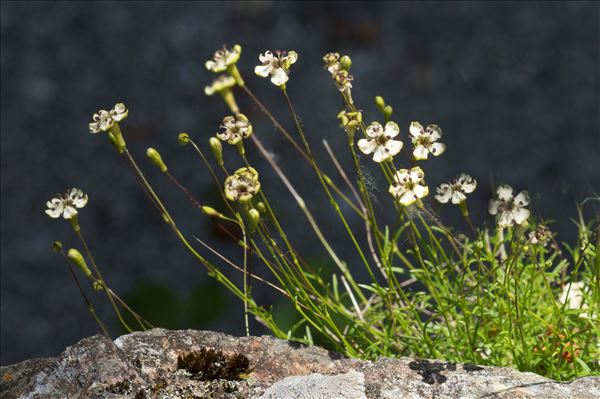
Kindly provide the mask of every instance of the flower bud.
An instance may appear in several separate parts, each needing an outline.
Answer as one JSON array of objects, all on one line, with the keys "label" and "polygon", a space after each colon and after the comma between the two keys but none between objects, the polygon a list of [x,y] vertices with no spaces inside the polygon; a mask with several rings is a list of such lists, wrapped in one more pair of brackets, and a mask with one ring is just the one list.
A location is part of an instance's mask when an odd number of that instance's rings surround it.
[{"label": "flower bud", "polygon": [[385,102],[382,96],[376,96],[375,99],[375,103],[378,109],[383,110],[383,109],[385,106]]},{"label": "flower bud", "polygon": [[258,210],[253,208],[251,209],[250,209],[248,213],[249,213],[248,226],[250,233],[254,232],[257,226],[260,219],[260,214]]},{"label": "flower bud", "polygon": [[104,288],[103,284],[99,281],[94,281],[92,285],[93,289],[96,291],[102,291]]},{"label": "flower bud", "polygon": [[201,209],[202,212],[207,215],[210,216],[218,217],[222,216],[222,214],[213,208],[208,206],[202,206]]},{"label": "flower bud", "polygon": [[216,160],[220,167],[224,165],[222,154],[222,146],[220,140],[215,137],[211,137],[209,141],[209,145],[212,153]]},{"label": "flower bud", "polygon": [[265,214],[267,211],[266,205],[261,201],[259,201],[256,205],[256,207],[261,214]]},{"label": "flower bud", "polygon": [[188,144],[190,142],[190,138],[188,133],[183,132],[178,134],[178,141],[180,145],[184,146]]},{"label": "flower bud", "polygon": [[388,121],[391,119],[391,116],[393,112],[393,108],[390,106],[388,105],[383,108],[383,115],[385,120]]},{"label": "flower bud", "polygon": [[342,68],[348,71],[349,71],[352,63],[351,58],[347,55],[341,56],[340,63],[342,67]]},{"label": "flower bud", "polygon": [[86,277],[90,277],[93,275],[92,274],[84,259],[82,255],[78,250],[72,248],[68,251],[67,255],[70,261],[74,263],[85,275]]},{"label": "flower bud", "polygon": [[167,167],[163,161],[159,153],[156,149],[150,147],[146,150],[146,154],[149,159],[163,172],[167,172]]},{"label": "flower bud", "polygon": [[62,243],[59,241],[54,241],[51,245],[52,250],[56,253],[61,251],[63,247]]}]

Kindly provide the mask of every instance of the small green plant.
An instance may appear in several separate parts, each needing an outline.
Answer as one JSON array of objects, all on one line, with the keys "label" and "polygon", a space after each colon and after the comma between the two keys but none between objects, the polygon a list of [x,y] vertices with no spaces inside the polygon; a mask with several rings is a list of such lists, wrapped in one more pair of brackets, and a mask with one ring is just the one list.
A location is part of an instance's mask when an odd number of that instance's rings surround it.
[{"label": "small green plant", "polygon": [[[438,186],[433,196],[426,181],[427,158],[445,153],[441,127],[412,122],[408,130],[412,151],[401,141],[400,128],[392,119],[393,110],[380,95],[374,100],[383,122],[364,123],[362,112],[352,100],[351,57],[329,52],[322,60],[345,106],[336,112],[354,165],[352,171],[344,170],[327,141],[322,141],[334,167],[329,173],[322,166],[326,160],[316,158],[307,136],[295,111],[286,86],[299,54],[293,51],[265,51],[254,73],[271,79],[288,107],[296,132],[289,132],[250,90],[237,67],[242,47],[219,49],[205,67],[221,75],[204,91],[208,95],[220,94],[229,111],[215,136],[206,141],[214,159],[212,163],[189,133],[179,133],[178,143],[194,150],[219,187],[222,203],[208,204],[195,198],[173,175],[156,149],[148,148],[146,155],[206,217],[214,219],[244,255],[241,266],[196,237],[190,239],[179,227],[129,151],[120,126],[129,113],[121,102],[110,111],[99,110],[88,127],[92,133],[106,132],[118,153],[126,159],[145,193],[183,245],[214,277],[243,302],[246,334],[250,334],[249,314],[270,329],[276,337],[312,344],[317,343],[352,357],[372,359],[382,356],[408,356],[487,365],[509,366],[561,380],[600,373],[600,308],[600,243],[598,214],[586,222],[580,209],[576,224],[580,235],[575,245],[559,244],[545,222],[531,218],[528,193],[503,184],[497,188],[497,197],[489,202],[489,212],[496,219],[495,228],[476,228],[470,219],[467,196],[477,188],[477,181],[466,173]],[[340,255],[333,248],[298,190],[237,105],[235,94],[246,94],[311,168],[347,234],[350,250]],[[105,293],[126,331],[153,327],[110,290],[85,240],[78,221],[78,210],[86,205],[87,196],[77,188],[47,202],[49,217],[69,219],[85,255],[74,249],[65,252],[59,242],[54,245],[70,266],[75,265],[97,290]],[[271,201],[268,188],[260,183],[261,173],[246,158],[247,142],[262,155],[284,185],[335,269],[316,269],[295,249]],[[286,328],[270,304],[257,303],[250,284],[263,284],[279,293],[296,312],[296,324]],[[444,225],[428,203],[434,197],[439,203],[455,205],[470,229],[463,233]],[[390,195],[376,196],[369,181],[372,166],[387,180]],[[390,201],[395,213],[381,214],[375,202]],[[361,219],[361,231],[349,227],[348,212]],[[231,268],[243,274],[243,284],[237,286],[229,276]],[[83,298],[104,332],[109,335],[82,289]],[[136,325],[128,325],[121,312],[127,312]]]}]

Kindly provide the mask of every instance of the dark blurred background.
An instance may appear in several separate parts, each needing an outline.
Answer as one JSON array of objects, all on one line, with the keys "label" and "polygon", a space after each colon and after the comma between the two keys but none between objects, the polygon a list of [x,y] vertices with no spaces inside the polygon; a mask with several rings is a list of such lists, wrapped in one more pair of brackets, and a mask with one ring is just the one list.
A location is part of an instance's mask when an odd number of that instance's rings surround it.
[{"label": "dark blurred background", "polygon": [[[67,247],[78,245],[66,221],[49,219],[43,212],[46,200],[72,186],[81,187],[91,199],[80,215],[82,227],[108,282],[151,319],[166,327],[213,329],[243,335],[242,306],[189,257],[146,199],[130,172],[103,135],[90,135],[87,127],[93,113],[123,100],[131,112],[122,126],[130,148],[170,207],[185,232],[200,237],[239,260],[239,254],[142,155],[148,145],[159,149],[172,172],[203,202],[219,206],[215,187],[196,155],[176,143],[177,132],[186,131],[203,144],[214,134],[226,110],[219,98],[204,97],[203,88],[214,76],[202,66],[222,44],[242,43],[243,51],[239,66],[249,85],[290,130],[293,126],[278,90],[268,81],[252,74],[259,52],[269,49],[294,49],[300,54],[287,87],[308,135],[327,169],[331,166],[320,146],[325,137],[346,163],[345,135],[338,127],[339,96],[320,60],[323,53],[334,50],[349,54],[353,59],[354,97],[368,122],[380,119],[373,106],[373,96],[382,94],[393,107],[406,144],[409,122],[436,123],[443,127],[447,153],[424,164],[430,187],[465,170],[480,181],[470,203],[476,223],[491,222],[485,210],[495,184],[505,183],[532,192],[532,213],[557,221],[553,228],[566,240],[573,240],[576,231],[569,219],[576,215],[576,203],[600,191],[599,50],[599,4],[595,2],[428,2],[424,3],[296,2],[117,2],[4,2],[1,10],[1,364],[58,354],[64,347],[98,331],[60,257],[50,251],[50,242],[60,239]],[[243,93],[238,94],[239,103],[265,144],[273,151],[316,213],[335,247],[352,263],[348,242],[311,172]],[[307,232],[308,227],[287,193],[253,147],[248,147],[249,157],[261,172],[262,187],[271,196],[309,262],[326,264],[323,252]],[[100,313],[116,335],[119,331],[105,297],[90,292]],[[386,186],[375,180],[382,209],[389,200]],[[452,224],[458,210],[443,209],[442,218]],[[280,299],[267,291],[258,298],[275,304]],[[234,155],[227,159],[232,169],[237,166]],[[366,157],[363,165],[376,172]],[[267,332],[255,325],[252,333]],[[286,308],[276,308],[285,317]]]}]

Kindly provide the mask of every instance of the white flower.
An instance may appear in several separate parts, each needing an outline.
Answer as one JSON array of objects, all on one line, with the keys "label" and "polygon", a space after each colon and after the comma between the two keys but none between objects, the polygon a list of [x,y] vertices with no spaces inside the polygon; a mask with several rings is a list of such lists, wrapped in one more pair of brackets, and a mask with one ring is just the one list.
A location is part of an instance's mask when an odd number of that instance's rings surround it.
[{"label": "white flower", "polygon": [[453,204],[460,204],[466,200],[466,194],[474,191],[476,187],[476,180],[469,175],[463,173],[451,183],[443,183],[436,189],[437,193],[435,197],[440,203],[447,203],[450,199]]},{"label": "white flower", "polygon": [[534,245],[539,244],[545,246],[552,237],[552,234],[549,228],[543,225],[539,225],[536,229],[528,233],[529,242]]},{"label": "white flower", "polygon": [[227,177],[224,184],[224,192],[227,199],[231,201],[239,201],[244,202],[250,200],[253,196],[259,192],[261,185],[258,179],[258,173],[253,167],[244,167],[244,168],[237,169],[233,175]]},{"label": "white flower", "polygon": [[501,227],[513,226],[515,223],[519,225],[526,221],[530,214],[529,210],[525,209],[525,206],[529,204],[530,200],[529,195],[527,191],[521,191],[517,196],[513,198],[513,189],[508,185],[502,185],[497,188],[497,199],[490,200],[488,209],[490,214],[494,215],[498,215],[498,225]]},{"label": "white flower", "polygon": [[210,86],[205,86],[204,91],[206,95],[210,96],[214,94],[230,88],[236,86],[236,81],[233,77],[226,75],[221,75],[216,79],[214,79]]},{"label": "white flower", "polygon": [[398,125],[394,122],[390,121],[383,128],[381,124],[377,122],[374,122],[366,128],[366,132],[370,139],[362,139],[358,140],[358,147],[365,155],[374,152],[373,160],[379,163],[392,158],[394,156],[399,153],[402,148],[403,144],[400,140],[392,140],[392,138],[398,135],[400,130]]},{"label": "white flower", "polygon": [[290,66],[296,62],[298,57],[297,53],[294,51],[284,52],[286,51],[275,51],[275,56],[271,51],[267,51],[263,54],[259,54],[259,59],[262,64],[255,67],[255,72],[258,76],[265,77],[271,76],[271,82],[278,86],[284,85],[289,79],[289,72]]},{"label": "white flower", "polygon": [[115,122],[119,122],[125,119],[128,115],[128,110],[123,103],[117,103],[110,111],[100,110],[93,115],[93,122],[89,123],[89,129],[91,133],[96,133],[108,131],[111,129]]},{"label": "white flower", "polygon": [[435,142],[440,139],[442,135],[442,130],[437,125],[429,124],[425,130],[419,122],[412,122],[409,131],[412,136],[412,141],[415,147],[413,154],[416,160],[423,160],[428,158],[428,153],[438,156],[442,154],[445,150],[445,144]]},{"label": "white flower", "polygon": [[413,167],[411,170],[403,169],[398,170],[394,176],[395,183],[391,185],[389,191],[402,205],[407,206],[413,204],[417,199],[422,198],[428,195],[429,191],[428,187],[420,184],[424,177],[424,173],[420,167]]},{"label": "white flower", "polygon": [[45,212],[52,218],[58,218],[62,215],[66,219],[70,219],[78,213],[77,208],[83,208],[86,204],[89,198],[80,189],[72,188],[64,194],[50,200],[46,204],[48,208]]},{"label": "white flower", "polygon": [[340,54],[338,53],[327,53],[323,58],[323,60],[325,64],[324,68],[328,70],[329,73],[333,75],[341,69],[340,58]]},{"label": "white flower", "polygon": [[237,44],[231,49],[227,49],[225,46],[221,49],[215,52],[212,59],[205,62],[205,67],[209,70],[213,72],[218,73],[226,71],[229,66],[235,64],[239,60],[241,53],[241,46]]},{"label": "white flower", "polygon": [[231,116],[227,116],[223,119],[223,123],[221,126],[222,132],[217,133],[217,137],[221,140],[233,145],[239,143],[243,139],[251,136],[253,129],[247,117],[242,114],[238,114],[237,117]]},{"label": "white flower", "polygon": [[108,131],[113,126],[114,122],[113,118],[111,116],[110,112],[105,110],[101,110],[96,113],[94,113],[93,118],[93,122],[89,123],[89,129],[91,133],[98,133],[102,131]]},{"label": "white flower", "polygon": [[127,118],[128,114],[128,110],[124,104],[122,103],[117,103],[110,112],[110,114],[113,120],[119,122]]}]

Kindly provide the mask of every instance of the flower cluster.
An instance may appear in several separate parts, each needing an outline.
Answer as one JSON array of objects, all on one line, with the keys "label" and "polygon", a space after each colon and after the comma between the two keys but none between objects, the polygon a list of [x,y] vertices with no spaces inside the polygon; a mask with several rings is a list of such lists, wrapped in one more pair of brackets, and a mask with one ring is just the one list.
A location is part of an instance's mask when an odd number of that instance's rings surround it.
[{"label": "flower cluster", "polygon": [[457,205],[463,203],[466,199],[466,194],[471,193],[475,190],[477,184],[475,179],[474,179],[469,175],[463,173],[452,182],[441,184],[436,190],[438,194],[434,197],[441,203],[446,203],[451,200],[452,203]]},{"label": "flower cluster", "polygon": [[225,71],[231,66],[236,64],[240,57],[241,53],[241,47],[238,43],[231,49],[227,49],[225,46],[221,49],[217,50],[214,54],[212,60],[205,61],[205,67],[209,70],[216,73],[220,73]]},{"label": "flower cluster", "polygon": [[215,135],[221,140],[225,141],[229,144],[234,145],[251,136],[253,129],[251,124],[246,116],[242,114],[238,114],[237,116],[226,116],[223,120],[223,124],[219,127],[223,130]]},{"label": "flower cluster", "polygon": [[508,185],[502,185],[497,188],[497,198],[490,200],[488,209],[490,214],[497,215],[499,227],[506,227],[516,225],[514,224],[520,225],[526,221],[530,214],[529,210],[524,207],[529,204],[530,200],[529,195],[527,191],[521,191],[517,196],[513,196],[513,188]]},{"label": "flower cluster", "polygon": [[258,173],[253,167],[244,167],[235,171],[234,174],[227,177],[224,184],[224,193],[226,198],[231,201],[247,202],[256,194],[259,192],[261,185],[258,179]]},{"label": "flower cluster", "polygon": [[64,219],[70,219],[77,215],[78,213],[77,209],[83,208],[87,204],[88,198],[80,189],[74,188],[70,188],[65,194],[61,195],[60,194],[46,202],[48,209],[44,212],[52,218],[58,218],[62,215]]},{"label": "flower cluster", "polygon": [[340,121],[340,126],[348,133],[353,132],[361,125],[362,121],[362,112],[360,111],[348,112],[344,110],[337,115],[337,117]]},{"label": "flower cluster", "polygon": [[379,122],[374,122],[367,127],[366,132],[368,139],[365,138],[358,140],[358,148],[365,154],[369,154],[374,153],[373,158],[374,161],[379,163],[390,159],[394,156],[399,153],[402,148],[403,144],[400,140],[391,140],[400,133],[399,126],[394,122],[390,121],[385,125],[385,129]]},{"label": "flower cluster", "polygon": [[284,86],[289,79],[290,67],[297,61],[298,57],[297,53],[293,51],[286,52],[277,50],[274,55],[272,51],[267,51],[263,54],[259,54],[259,59],[262,64],[255,67],[255,74],[261,77],[266,77],[271,76],[271,82],[278,86]]},{"label": "flower cluster", "polygon": [[115,122],[119,122],[125,119],[128,115],[128,110],[123,103],[117,103],[110,111],[100,110],[92,116],[93,122],[89,123],[89,129],[91,133],[96,133],[109,131],[113,126]]},{"label": "flower cluster", "polygon": [[419,167],[414,167],[409,170],[407,169],[399,169],[394,176],[394,184],[391,185],[389,189],[390,194],[404,206],[410,205],[414,203],[419,199],[428,195],[429,189],[427,186],[420,184],[424,178],[424,171]]}]

